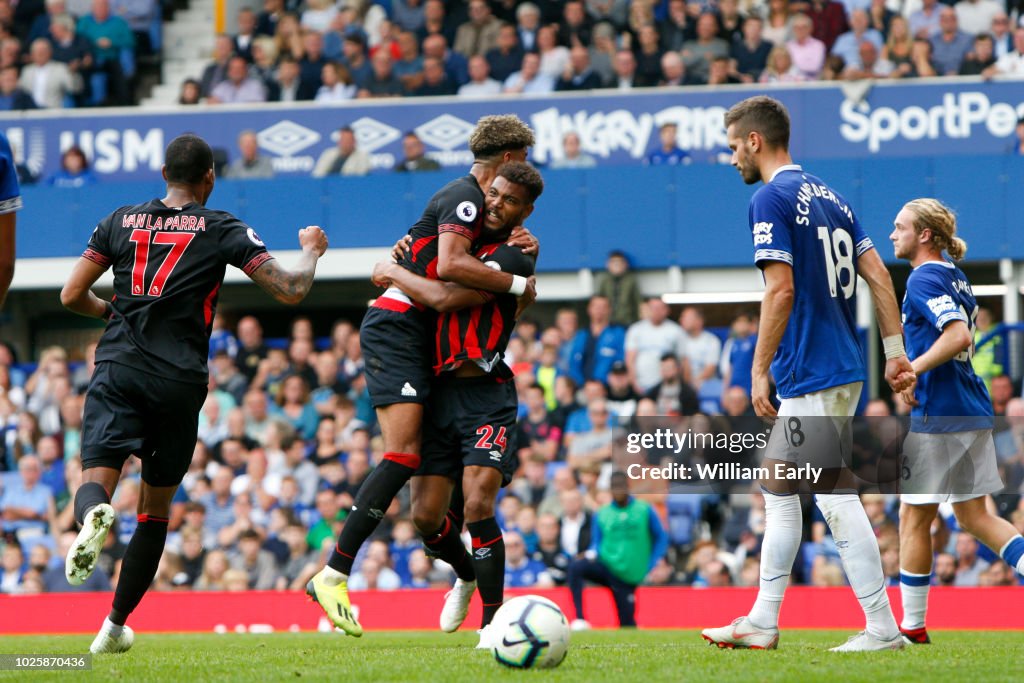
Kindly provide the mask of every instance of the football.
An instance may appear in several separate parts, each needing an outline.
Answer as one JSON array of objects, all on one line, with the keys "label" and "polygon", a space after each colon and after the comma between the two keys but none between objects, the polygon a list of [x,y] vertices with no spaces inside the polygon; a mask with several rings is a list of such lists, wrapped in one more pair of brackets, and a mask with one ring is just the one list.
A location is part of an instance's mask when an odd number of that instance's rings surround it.
[{"label": "football", "polygon": [[492,649],[496,661],[503,665],[514,668],[552,668],[558,666],[565,658],[569,644],[570,632],[568,623],[560,608],[549,599],[534,595],[527,595],[511,599],[498,610],[492,622],[500,638]]}]

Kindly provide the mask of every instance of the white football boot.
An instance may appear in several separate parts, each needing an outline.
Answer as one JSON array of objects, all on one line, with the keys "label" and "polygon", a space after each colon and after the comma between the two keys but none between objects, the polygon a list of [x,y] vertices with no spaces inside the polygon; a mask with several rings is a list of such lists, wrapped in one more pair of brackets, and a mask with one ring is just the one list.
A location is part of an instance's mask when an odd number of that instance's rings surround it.
[{"label": "white football boot", "polygon": [[769,650],[778,648],[779,632],[777,628],[769,629],[763,629],[754,625],[746,615],[734,620],[730,625],[718,628],[704,629],[701,634],[704,639],[720,648],[735,649],[752,649]]},{"label": "white football boot", "polygon": [[440,629],[447,633],[455,632],[462,624],[468,613],[472,596],[476,590],[477,585],[476,581],[465,581],[457,579],[453,588],[445,594],[445,601],[440,616]]}]

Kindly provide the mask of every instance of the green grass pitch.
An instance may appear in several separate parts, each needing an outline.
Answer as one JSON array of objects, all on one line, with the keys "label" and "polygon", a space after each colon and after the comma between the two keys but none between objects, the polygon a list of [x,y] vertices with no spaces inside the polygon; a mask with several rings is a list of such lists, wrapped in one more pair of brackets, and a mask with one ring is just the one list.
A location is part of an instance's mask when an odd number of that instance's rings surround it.
[{"label": "green grass pitch", "polygon": [[[334,681],[347,683],[424,682],[437,683],[523,680],[540,682],[667,681],[744,681],[821,681],[843,683],[850,681],[973,681],[989,683],[1020,680],[1024,632],[933,632],[934,645],[912,647],[900,652],[838,654],[826,651],[852,634],[839,631],[783,631],[780,649],[774,652],[719,650],[702,642],[697,631],[636,631],[574,632],[567,659],[555,670],[521,671],[504,669],[487,652],[474,650],[476,635],[468,631],[452,635],[422,632],[369,632],[359,640],[333,634],[165,634],[137,633],[134,648],[126,654],[94,656],[92,672],[0,672],[0,678],[22,681],[50,680],[159,681]],[[73,654],[86,652],[92,636],[0,637],[0,653],[39,654]]]}]

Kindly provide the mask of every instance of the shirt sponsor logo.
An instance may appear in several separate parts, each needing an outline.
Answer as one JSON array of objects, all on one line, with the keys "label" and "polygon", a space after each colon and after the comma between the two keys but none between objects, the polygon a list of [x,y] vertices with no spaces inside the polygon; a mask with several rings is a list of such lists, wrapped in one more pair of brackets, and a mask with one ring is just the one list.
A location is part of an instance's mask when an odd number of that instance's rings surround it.
[{"label": "shirt sponsor logo", "polygon": [[952,311],[957,308],[950,295],[943,295],[930,299],[927,302],[928,308],[932,311],[933,315],[938,316],[946,312]]},{"label": "shirt sponsor logo", "polygon": [[773,239],[772,234],[773,223],[761,221],[755,224],[753,228],[754,244],[756,246],[767,244],[772,244]]}]

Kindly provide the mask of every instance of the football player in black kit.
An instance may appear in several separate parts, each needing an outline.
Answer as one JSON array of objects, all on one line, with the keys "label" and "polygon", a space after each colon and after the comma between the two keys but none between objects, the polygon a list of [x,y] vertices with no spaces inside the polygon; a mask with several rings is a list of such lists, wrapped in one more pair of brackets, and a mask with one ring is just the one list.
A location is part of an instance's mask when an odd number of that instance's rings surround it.
[{"label": "football player in black kit", "polygon": [[[329,561],[307,584],[307,593],[322,608],[333,624],[349,635],[362,636],[362,627],[352,613],[346,584],[358,550],[376,528],[394,497],[417,470],[421,461],[421,430],[425,403],[430,392],[432,373],[430,366],[437,312],[409,298],[399,287],[390,287],[368,308],[359,332],[368,390],[378,418],[384,444],[383,459],[360,488]],[[524,161],[535,136],[529,126],[514,115],[482,117],[470,137],[469,146],[475,160],[468,174],[447,184],[431,198],[421,218],[410,230],[411,248],[399,265],[409,272],[433,280],[444,280],[477,290],[523,296],[531,302],[534,296],[532,283],[525,277],[487,267],[471,251],[479,243],[484,219],[484,197],[503,163]]]},{"label": "football player in black kit", "polygon": [[[519,301],[511,294],[494,294],[418,276],[393,263],[380,263],[373,274],[376,282],[395,285],[417,302],[439,312],[434,347],[430,355],[436,375],[424,425],[422,463],[413,480],[412,517],[429,550],[455,568],[459,580],[446,598],[439,622],[445,632],[456,631],[466,617],[472,595],[478,587],[484,607],[478,648],[491,648],[496,635],[487,628],[503,600],[505,556],[502,532],[495,518],[495,502],[500,486],[507,484],[516,468],[514,437],[519,403],[510,368],[502,360],[515,323]],[[486,193],[483,234],[474,254],[486,267],[527,278],[534,274],[534,259],[505,243],[513,227],[525,222],[544,187],[540,174],[529,164],[514,162],[503,165]],[[474,552],[470,557],[459,537],[464,516]]]},{"label": "football player in black kit", "polygon": [[[327,237],[318,226],[298,231],[302,255],[294,270],[282,269],[250,227],[228,213],[205,208],[214,187],[213,153],[205,141],[189,133],[173,140],[166,149],[163,176],[167,183],[167,196],[138,205],[122,207],[100,221],[61,292],[61,302],[72,312],[108,321],[96,351],[96,364],[85,401],[82,441],[83,482],[75,496],[74,511],[81,530],[66,559],[66,577],[72,585],[81,585],[92,572],[115,515],[110,501],[127,458],[134,453],[141,461],[142,481],[138,507],[138,524],[125,554],[111,610],[89,650],[93,653],[118,653],[130,649],[134,633],[124,624],[152,582],[165,544],[171,500],[190,463],[197,438],[198,415],[207,395],[209,334],[225,269],[230,264],[240,269],[279,302],[295,305],[303,299],[312,285],[316,264],[327,248]],[[114,269],[114,297],[103,301],[89,290],[108,268]]]}]

